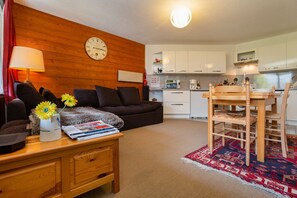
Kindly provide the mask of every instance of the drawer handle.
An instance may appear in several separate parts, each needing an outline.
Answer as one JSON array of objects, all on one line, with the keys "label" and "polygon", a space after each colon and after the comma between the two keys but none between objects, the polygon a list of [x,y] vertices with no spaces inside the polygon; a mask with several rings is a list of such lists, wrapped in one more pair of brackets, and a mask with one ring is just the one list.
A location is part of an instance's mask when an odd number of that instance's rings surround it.
[{"label": "drawer handle", "polygon": [[202,70],[194,70],[194,72],[202,72]]},{"label": "drawer handle", "polygon": [[183,92],[172,92],[170,93],[177,94],[183,94]]},{"label": "drawer handle", "polygon": [[91,162],[95,160],[94,158],[93,158],[88,161]]},{"label": "drawer handle", "polygon": [[184,104],[172,104],[170,105],[182,106]]},{"label": "drawer handle", "polygon": [[186,70],[181,70],[178,72],[186,72]]}]

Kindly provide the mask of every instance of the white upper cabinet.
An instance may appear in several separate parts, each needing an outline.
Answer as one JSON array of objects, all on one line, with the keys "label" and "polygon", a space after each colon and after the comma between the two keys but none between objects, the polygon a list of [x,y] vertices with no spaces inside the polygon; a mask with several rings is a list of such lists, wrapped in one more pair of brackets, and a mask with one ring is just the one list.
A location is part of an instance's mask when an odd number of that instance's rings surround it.
[{"label": "white upper cabinet", "polygon": [[188,54],[188,72],[191,73],[203,73],[203,69],[206,62],[206,52],[196,51],[189,51]]},{"label": "white upper cabinet", "polygon": [[175,73],[175,67],[176,63],[175,58],[175,51],[163,51],[162,53],[163,73]]},{"label": "white upper cabinet", "polygon": [[297,69],[297,40],[293,41],[288,41],[287,44],[287,69]]},{"label": "white upper cabinet", "polygon": [[175,54],[175,72],[178,73],[187,73],[188,71],[188,52],[186,51],[176,51]]},{"label": "white upper cabinet", "polygon": [[[211,52],[201,51],[162,51],[154,54],[153,61],[153,73],[157,74],[162,73],[204,73],[221,74],[226,72],[226,53],[218,51]],[[161,55],[161,58],[158,57]],[[156,58],[158,61],[157,63]],[[158,60],[161,59],[161,61]]]},{"label": "white upper cabinet", "polygon": [[225,52],[221,52],[217,51],[219,52],[207,52],[206,64],[205,65],[204,71],[207,73],[225,73],[226,71],[226,56]]},{"label": "white upper cabinet", "polygon": [[260,47],[259,48],[258,54],[259,60],[259,71],[262,72],[267,71],[282,70],[286,69],[286,43],[280,43],[276,44],[266,46]]}]

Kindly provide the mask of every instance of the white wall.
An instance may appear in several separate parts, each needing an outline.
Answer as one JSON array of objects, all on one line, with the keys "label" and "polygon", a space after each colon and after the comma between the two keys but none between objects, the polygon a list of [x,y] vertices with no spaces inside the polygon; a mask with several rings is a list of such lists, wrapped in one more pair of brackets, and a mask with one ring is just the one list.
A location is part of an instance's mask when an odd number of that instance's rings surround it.
[{"label": "white wall", "polygon": [[234,75],[235,73],[235,69],[233,64],[234,58],[235,45],[146,45],[145,48],[145,66],[147,74],[152,74],[152,68],[153,58],[152,54],[163,51],[225,51],[227,56],[227,67],[226,74],[230,75]]}]

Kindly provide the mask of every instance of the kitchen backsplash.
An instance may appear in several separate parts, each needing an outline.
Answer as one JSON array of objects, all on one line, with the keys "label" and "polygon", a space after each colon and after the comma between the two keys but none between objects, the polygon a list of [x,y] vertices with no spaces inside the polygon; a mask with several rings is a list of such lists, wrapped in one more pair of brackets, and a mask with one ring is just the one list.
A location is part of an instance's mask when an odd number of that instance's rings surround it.
[{"label": "kitchen backsplash", "polygon": [[[216,85],[222,83],[227,79],[229,83],[233,82],[233,79],[236,78],[238,79],[238,84],[242,84],[244,76],[242,75],[219,75],[205,74],[201,75],[193,74],[163,74],[161,75],[147,75],[148,85],[151,85],[152,77],[156,77],[160,78],[160,88],[164,88],[165,80],[180,80],[181,90],[189,90],[189,83],[190,79],[195,79],[200,82],[201,89],[208,89],[210,83]],[[297,79],[297,71],[289,71],[287,72],[266,73],[262,74],[250,74],[245,76],[250,79],[250,83],[254,85],[252,86],[257,89],[270,89],[273,85],[277,89],[284,89],[285,83],[290,82],[294,83]],[[154,88],[157,89],[159,88]]]}]

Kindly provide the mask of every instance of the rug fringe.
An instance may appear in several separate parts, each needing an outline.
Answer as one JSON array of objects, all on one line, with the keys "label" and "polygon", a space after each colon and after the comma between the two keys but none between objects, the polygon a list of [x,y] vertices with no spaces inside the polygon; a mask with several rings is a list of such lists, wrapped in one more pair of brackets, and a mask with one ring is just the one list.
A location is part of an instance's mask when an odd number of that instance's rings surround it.
[{"label": "rug fringe", "polygon": [[184,157],[182,157],[181,160],[186,163],[190,163],[195,165],[204,170],[209,171],[215,171],[226,175],[236,179],[242,182],[243,184],[252,186],[254,187],[265,191],[271,193],[277,197],[282,198],[286,197],[289,198],[289,196],[285,195],[284,195],[273,190],[265,187],[258,184],[250,183],[230,173],[223,171],[218,170],[214,168],[204,165],[200,163]]}]

